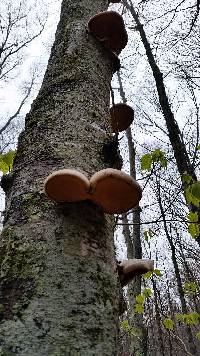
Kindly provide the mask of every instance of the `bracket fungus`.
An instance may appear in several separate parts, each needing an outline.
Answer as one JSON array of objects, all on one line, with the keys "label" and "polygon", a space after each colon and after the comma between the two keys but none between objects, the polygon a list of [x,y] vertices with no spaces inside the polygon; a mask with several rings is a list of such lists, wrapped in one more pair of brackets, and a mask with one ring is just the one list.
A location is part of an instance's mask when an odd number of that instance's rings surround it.
[{"label": "bracket fungus", "polygon": [[142,195],[141,189],[138,183],[130,176],[118,170],[110,168],[107,168],[94,174],[89,181],[85,175],[74,169],[64,169],[56,171],[48,176],[44,183],[44,190],[46,195],[52,200],[56,202],[76,202],[90,199],[91,200],[102,207],[104,211],[109,214],[118,214],[126,212],[130,209],[137,205]]},{"label": "bracket fungus", "polygon": [[89,20],[88,25],[89,30],[99,41],[103,42],[104,46],[117,54],[119,54],[126,45],[128,41],[128,36],[125,27],[123,19],[121,15],[114,11],[105,11],[107,12],[102,12],[96,15]]},{"label": "bracket fungus", "polygon": [[149,259],[131,259],[127,260],[117,264],[118,271],[120,280],[122,287],[126,286],[129,283],[134,279],[134,277],[145,273],[149,271],[153,271],[154,267],[154,261]]},{"label": "bracket fungus", "polygon": [[121,132],[125,130],[132,124],[134,117],[134,110],[129,106],[126,104],[121,103],[113,105],[110,109],[111,121],[112,130],[114,133]]},{"label": "bracket fungus", "polygon": [[88,192],[90,188],[90,183],[86,176],[78,171],[73,169],[62,169],[55,172],[48,176],[44,183],[44,190],[46,195],[52,200],[58,202],[74,202],[89,199]]},{"label": "bracket fungus", "polygon": [[109,168],[100,171],[94,174],[90,180],[92,196],[92,200],[98,204],[101,205],[105,212],[109,214],[118,214],[127,212],[130,209],[136,206],[141,198],[142,194],[141,188],[137,182],[131,177],[125,173],[115,169]]}]

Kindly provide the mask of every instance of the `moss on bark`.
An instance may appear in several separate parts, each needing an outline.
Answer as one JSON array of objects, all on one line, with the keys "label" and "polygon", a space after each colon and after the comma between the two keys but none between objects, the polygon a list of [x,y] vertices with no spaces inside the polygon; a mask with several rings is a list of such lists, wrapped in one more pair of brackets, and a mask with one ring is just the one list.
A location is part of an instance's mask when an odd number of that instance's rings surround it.
[{"label": "moss on bark", "polygon": [[43,183],[48,174],[58,169],[67,168],[78,169],[89,177],[97,171],[109,166],[115,167],[120,164],[118,155],[114,155],[113,160],[106,161],[102,150],[105,141],[111,139],[109,120],[109,87],[114,65],[106,49],[87,32],[87,23],[90,17],[107,8],[108,1],[92,0],[84,0],[80,1],[64,0],[62,4],[61,17],[42,87],[26,119],[25,131],[20,135],[13,173],[5,185],[6,197],[5,224],[0,243],[1,276],[0,313],[1,318],[0,331],[0,355],[43,356],[48,355],[117,355],[117,347],[119,303],[119,288],[115,262],[113,236],[114,221],[112,217],[105,216],[101,208],[89,201],[70,204],[54,204],[43,195]]}]

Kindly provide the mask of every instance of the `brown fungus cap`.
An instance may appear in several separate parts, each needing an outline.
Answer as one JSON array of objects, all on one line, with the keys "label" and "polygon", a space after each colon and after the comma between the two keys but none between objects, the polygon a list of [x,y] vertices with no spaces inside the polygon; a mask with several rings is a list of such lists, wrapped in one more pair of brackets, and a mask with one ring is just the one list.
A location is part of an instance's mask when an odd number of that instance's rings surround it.
[{"label": "brown fungus cap", "polygon": [[44,190],[46,195],[52,200],[58,202],[75,202],[84,200],[89,199],[88,192],[90,188],[90,184],[88,179],[83,174],[78,171],[71,169],[62,169],[55,172],[48,176],[44,184]]},{"label": "brown fungus cap", "polygon": [[145,273],[151,271],[153,271],[154,267],[154,261],[149,259],[131,259],[122,262],[117,266],[118,268],[118,270],[120,281],[123,287],[124,286],[128,284],[128,283],[132,281],[134,277]]},{"label": "brown fungus cap", "polygon": [[117,214],[124,213],[136,206],[141,198],[142,194],[141,188],[137,182],[133,178],[126,174],[116,169],[109,168],[100,171],[94,174],[90,180],[91,188],[91,199],[97,203],[97,204],[101,205],[105,212],[111,214]]},{"label": "brown fungus cap", "polygon": [[105,47],[119,54],[126,45],[128,41],[128,37],[122,16],[116,12],[112,11],[105,11],[107,12],[102,12],[96,15],[89,20],[88,26],[89,30],[98,40],[102,41]]},{"label": "brown fungus cap", "polygon": [[121,103],[113,105],[110,109],[111,121],[112,130],[114,133],[121,132],[125,130],[132,124],[134,117],[134,110],[129,106],[126,104]]}]

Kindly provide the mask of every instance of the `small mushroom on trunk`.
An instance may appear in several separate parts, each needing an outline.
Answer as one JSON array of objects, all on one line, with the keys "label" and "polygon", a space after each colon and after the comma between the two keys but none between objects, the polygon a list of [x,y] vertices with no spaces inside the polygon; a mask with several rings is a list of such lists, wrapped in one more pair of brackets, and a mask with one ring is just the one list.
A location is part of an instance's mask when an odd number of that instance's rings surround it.
[{"label": "small mushroom on trunk", "polygon": [[76,170],[72,169],[62,169],[55,172],[48,176],[44,184],[44,190],[46,195],[52,200],[56,202],[75,202],[84,200],[89,199],[88,192],[90,188],[90,183],[86,176],[80,172]]},{"label": "small mushroom on trunk", "polygon": [[94,174],[90,180],[91,188],[90,192],[92,193],[91,199],[98,204],[101,205],[105,212],[109,214],[117,214],[124,213],[136,206],[141,198],[142,194],[141,188],[137,182],[131,177],[125,173],[115,169],[108,168],[98,172]]},{"label": "small mushroom on trunk", "polygon": [[128,40],[128,36],[125,27],[123,19],[121,15],[114,11],[105,11],[107,12],[102,12],[96,15],[89,20],[88,27],[89,31],[100,41],[104,44],[104,46],[117,54],[119,54],[122,50],[127,44]]},{"label": "small mushroom on trunk", "polygon": [[110,108],[111,122],[112,130],[114,133],[121,132],[125,130],[132,124],[134,117],[134,111],[129,105],[121,103],[119,103],[114,105]]},{"label": "small mushroom on trunk", "polygon": [[122,287],[126,286],[129,283],[133,280],[135,276],[141,275],[147,272],[152,271],[153,271],[154,267],[154,261],[149,259],[130,259],[125,261],[124,261],[117,264],[117,266],[119,277]]}]

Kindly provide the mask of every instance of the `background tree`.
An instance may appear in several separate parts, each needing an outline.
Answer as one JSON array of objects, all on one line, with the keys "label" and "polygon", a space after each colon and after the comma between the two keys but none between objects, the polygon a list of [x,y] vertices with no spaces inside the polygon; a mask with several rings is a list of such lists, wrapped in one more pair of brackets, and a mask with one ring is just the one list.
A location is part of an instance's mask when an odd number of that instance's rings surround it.
[{"label": "background tree", "polygon": [[[4,116],[4,109],[1,115],[0,137],[1,139],[1,152],[8,148],[9,144],[9,140],[5,136],[9,136],[8,132],[15,130],[20,121],[19,118],[24,105],[25,105],[38,76],[38,71],[35,63],[34,67],[30,68],[30,63],[24,64],[29,61],[27,59],[28,49],[31,45],[43,32],[47,19],[47,14],[43,5],[40,8],[40,15],[36,2],[31,0],[29,1],[12,2],[3,0],[1,3],[0,28],[1,37],[0,48],[0,91],[2,94],[2,99],[3,107],[7,108],[8,112],[6,116]],[[10,87],[18,87],[20,94],[16,101],[18,101],[11,110],[4,102],[9,95],[8,91]],[[23,126],[21,121],[20,129],[15,134],[19,133]],[[10,103],[14,103],[9,98]],[[29,75],[29,78],[25,77]]]},{"label": "background tree", "polygon": [[[176,160],[177,168],[181,177],[184,191],[189,186],[184,179],[184,175],[187,174],[191,176],[192,182],[197,182],[197,176],[194,167],[191,162],[184,140],[177,122],[175,119],[166,90],[163,75],[157,63],[150,44],[145,32],[144,27],[139,18],[139,15],[132,2],[130,2],[123,0],[124,4],[130,12],[134,20],[142,42],[144,46],[148,61],[152,71],[153,77],[154,77],[160,106],[164,117],[169,139],[173,149],[174,155]],[[189,209],[195,212],[199,213],[198,207],[191,202],[187,198]],[[192,20],[192,24],[187,37],[188,37],[193,28],[193,24],[194,20]],[[196,240],[200,245],[200,237],[196,235]],[[164,30],[160,30],[161,33]],[[198,145],[198,139],[197,141],[197,147]],[[196,14],[195,17],[196,20]]]}]

